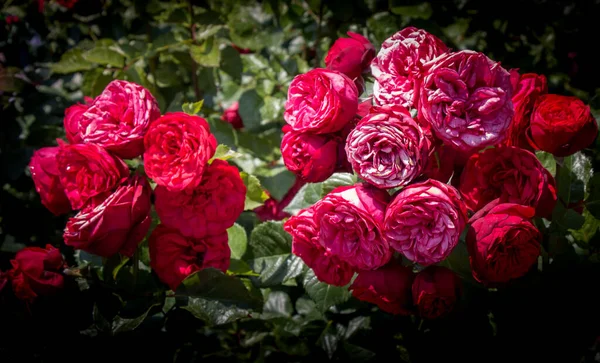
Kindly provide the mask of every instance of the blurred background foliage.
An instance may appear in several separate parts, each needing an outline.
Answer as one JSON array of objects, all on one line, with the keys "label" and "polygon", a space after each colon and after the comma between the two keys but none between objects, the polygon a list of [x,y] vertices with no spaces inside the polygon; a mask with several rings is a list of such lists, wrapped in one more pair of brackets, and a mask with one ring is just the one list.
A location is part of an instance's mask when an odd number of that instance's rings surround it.
[{"label": "blurred background foliage", "polygon": [[[551,93],[575,95],[591,106],[596,119],[600,118],[600,70],[596,55],[600,1],[527,0],[495,2],[471,0],[424,1],[404,0],[224,0],[188,1],[122,0],[36,1],[5,0],[0,10],[0,60],[1,136],[0,270],[8,269],[13,253],[24,246],[59,245],[71,265],[77,262],[72,250],[61,243],[66,217],[55,217],[42,206],[26,167],[34,150],[65,136],[61,125],[66,107],[99,94],[112,79],[125,79],[146,86],[158,100],[162,112],[179,111],[183,103],[205,100],[201,113],[208,121],[219,142],[233,147],[243,155],[233,160],[243,171],[255,175],[274,198],[281,199],[295,180],[283,165],[279,149],[287,87],[295,75],[324,64],[323,59],[332,42],[351,30],[365,35],[378,47],[386,38],[407,25],[423,28],[441,38],[450,48],[479,50],[508,68],[547,75]],[[592,362],[599,344],[598,268],[600,179],[593,175],[600,162],[597,146],[566,160],[561,178],[568,180],[570,199],[564,200],[565,205],[587,202],[583,218],[564,212],[565,222],[545,244],[544,275],[533,273],[502,291],[466,290],[461,310],[444,321],[422,323],[406,316],[395,318],[352,300],[331,309],[315,306],[314,296],[322,290],[307,291],[309,300],[295,281],[309,276],[296,274],[282,286],[269,286],[261,319],[225,323],[216,328],[193,317],[194,311],[157,306],[153,296],[137,296],[142,301],[128,319],[121,296],[103,289],[65,291],[65,297],[38,303],[32,319],[29,311],[1,311],[0,329],[12,337],[0,343],[0,355],[10,361],[46,361],[70,355],[77,359],[104,361],[113,357],[165,361],[307,361],[317,359],[368,361],[386,356],[404,362],[448,360],[501,362],[510,359],[535,361]],[[245,128],[238,131],[219,119],[223,110],[237,100]],[[246,211],[238,222],[249,233],[257,223],[257,217]],[[107,329],[101,329],[102,316],[116,316]],[[93,304],[97,301],[107,302],[101,315]],[[113,336],[141,324],[138,329]],[[302,207],[297,199],[290,208]],[[553,159],[545,165],[552,169]]]}]

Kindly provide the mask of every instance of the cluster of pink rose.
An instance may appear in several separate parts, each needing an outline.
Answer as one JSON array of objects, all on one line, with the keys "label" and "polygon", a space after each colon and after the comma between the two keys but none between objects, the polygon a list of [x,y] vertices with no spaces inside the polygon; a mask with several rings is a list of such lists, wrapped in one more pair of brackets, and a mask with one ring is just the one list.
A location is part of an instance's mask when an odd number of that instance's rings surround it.
[{"label": "cluster of pink rose", "polygon": [[[289,87],[282,150],[286,166],[306,182],[324,181],[341,165],[350,165],[363,182],[355,185],[336,188],[311,207],[290,218],[284,227],[293,237],[293,252],[303,259],[322,282],[345,287],[358,274],[349,288],[357,298],[378,304],[382,310],[399,314],[410,313],[414,304],[423,317],[436,317],[452,309],[460,283],[450,270],[435,265],[447,258],[459,242],[463,230],[469,225],[466,241],[474,279],[488,286],[497,286],[524,275],[538,259],[542,235],[531,221],[535,216],[550,218],[557,199],[555,180],[531,151],[542,150],[560,157],[570,155],[590,145],[596,138],[598,127],[587,106],[578,98],[547,94],[546,77],[535,74],[519,74],[517,70],[508,71],[482,53],[467,50],[452,52],[435,35],[410,26],[387,38],[377,55],[366,38],[349,32],[351,39],[337,39],[326,58],[327,69],[314,69],[295,78]],[[372,95],[361,101],[356,84],[363,85],[362,76],[370,70],[374,81]],[[413,277],[412,268],[401,266],[399,255],[419,266],[428,266]]]},{"label": "cluster of pink rose", "polygon": [[[57,216],[78,210],[68,221],[63,236],[66,245],[100,256],[107,257],[118,254],[131,257],[152,226],[151,212],[153,194],[156,212],[162,223],[153,230],[149,238],[150,264],[161,280],[174,289],[189,274],[202,268],[213,267],[226,271],[229,265],[230,254],[226,229],[232,226],[244,208],[246,188],[237,169],[223,160],[213,159],[217,145],[205,119],[180,112],[161,114],[155,99],[147,89],[131,82],[114,80],[94,99],[86,98],[87,103],[72,106],[65,111],[64,124],[68,143],[58,139],[58,146],[36,150],[29,165],[35,186],[45,207]],[[56,248],[49,246],[45,249],[27,248],[17,253],[12,270],[5,274],[12,283],[17,297],[27,300],[63,284],[61,270],[65,262]],[[143,157],[144,172],[131,171],[124,160]],[[148,179],[152,179],[156,184],[154,191]]]}]

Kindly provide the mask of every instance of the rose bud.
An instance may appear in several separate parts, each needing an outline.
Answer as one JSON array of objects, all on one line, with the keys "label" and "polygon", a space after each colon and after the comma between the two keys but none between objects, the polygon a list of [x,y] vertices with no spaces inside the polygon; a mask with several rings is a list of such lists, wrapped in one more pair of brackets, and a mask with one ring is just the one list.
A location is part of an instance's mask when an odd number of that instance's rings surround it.
[{"label": "rose bud", "polygon": [[425,74],[421,88],[419,111],[421,117],[430,124],[437,137],[449,146],[453,147],[465,157],[488,146],[495,145],[504,140],[513,116],[513,106],[511,101],[512,91],[509,73],[498,64],[481,53],[466,50],[460,52],[445,54],[435,60]]},{"label": "rose bud", "polygon": [[588,107],[579,98],[549,94],[539,97],[533,111],[527,136],[530,144],[534,149],[548,152],[559,157],[569,156],[591,145],[598,134],[598,126]]},{"label": "rose bud", "polygon": [[232,125],[232,127],[236,129],[240,129],[244,127],[243,122],[238,112],[239,108],[239,102],[234,102],[229,108],[225,109],[221,117],[221,120],[226,122]]},{"label": "rose bud", "polygon": [[73,209],[80,209],[89,199],[102,193],[110,191],[119,184],[126,180],[129,175],[129,170],[126,164],[120,159],[112,155],[98,145],[94,144],[72,144],[74,145],[60,144],[57,156],[58,169],[61,182]]},{"label": "rose bud", "polygon": [[333,174],[336,167],[338,142],[327,135],[318,135],[290,130],[286,130],[282,140],[281,151],[285,165],[290,171],[294,173],[304,181],[309,182],[321,182],[327,179]]},{"label": "rose bud", "polygon": [[168,285],[170,289],[175,290],[186,277],[195,272],[207,268],[216,268],[226,273],[230,262],[230,250],[226,231],[199,239],[195,239],[182,236],[177,230],[171,229],[161,224],[155,228],[149,238],[149,245],[150,263],[152,270],[156,272],[160,280]]},{"label": "rose bud", "polygon": [[65,262],[59,250],[48,244],[45,248],[33,247],[27,247],[17,252],[14,259],[10,261],[13,268],[8,271],[9,278],[12,282],[12,288],[17,298],[26,301],[31,302],[38,296],[50,295],[54,294],[63,288],[64,282],[64,278],[61,273],[65,264]]},{"label": "rose bud", "polygon": [[427,319],[433,319],[443,317],[453,310],[460,295],[461,287],[460,280],[456,274],[447,268],[439,266],[430,266],[418,273],[415,278],[412,285],[412,295],[414,305],[418,308],[420,316]]},{"label": "rose bud", "polygon": [[394,262],[392,262],[387,265],[376,270],[368,271],[360,271],[357,277],[349,288],[352,292],[352,295],[357,299],[375,304],[382,310],[391,314],[410,315],[412,302],[411,293],[411,286],[413,282],[414,276],[411,269]]},{"label": "rose bud", "polygon": [[161,116],[157,101],[147,89],[134,83],[120,80],[115,80],[108,84],[102,93],[94,99],[88,110],[81,116],[79,129],[83,142],[98,144],[118,156],[125,159],[135,158],[144,152],[144,137],[151,123]]},{"label": "rose bud", "polygon": [[71,210],[71,205],[65,193],[63,185],[61,183],[58,169],[57,158],[59,147],[45,147],[35,151],[29,164],[30,173],[35,185],[36,190],[40,196],[42,204],[51,212],[55,215],[59,215],[67,213]]},{"label": "rose bud", "polygon": [[328,194],[314,205],[314,219],[317,223],[320,235],[319,239],[320,243],[326,250],[342,259],[355,268],[369,270],[378,268],[386,264],[391,259],[392,253],[389,244],[382,234],[383,219],[386,207],[389,200],[389,193],[367,185],[358,184],[353,186],[338,187]]},{"label": "rose bud", "polygon": [[350,38],[338,38],[331,47],[325,58],[325,63],[328,69],[343,73],[352,79],[359,77],[369,66],[376,53],[375,47],[371,44],[367,38],[359,34],[351,32],[346,32]]},{"label": "rose bud", "polygon": [[377,187],[386,189],[405,186],[421,175],[426,166],[430,150],[430,142],[419,125],[413,119],[405,108],[398,106],[371,107],[370,113],[360,121],[356,127],[351,131],[346,141],[346,153],[353,168],[360,177]]},{"label": "rose bud", "polygon": [[284,223],[284,230],[292,235],[292,252],[303,260],[314,272],[319,281],[332,285],[339,286],[343,286],[349,283],[354,273],[354,268],[344,260],[330,253],[321,245],[319,233],[314,217],[314,211],[312,207],[300,212],[297,216],[293,216]]},{"label": "rose bud", "polygon": [[152,190],[146,178],[140,175],[132,175],[126,182],[118,187],[112,194],[108,194],[104,199],[97,198],[90,200],[78,214],[68,220],[63,236],[65,244],[99,256],[108,257],[118,253],[129,257],[133,255],[138,245],[146,235],[151,225],[150,211]]},{"label": "rose bud", "polygon": [[93,102],[93,99],[89,97],[85,97],[85,104],[76,104],[67,108],[65,112],[64,122],[63,120],[67,140],[71,144],[83,143],[79,127],[82,116],[89,108],[91,103]]},{"label": "rose bud", "polygon": [[470,226],[467,236],[467,245],[473,277],[478,281],[488,285],[505,282],[525,275],[536,261],[540,253],[541,234],[531,221],[535,214],[535,210],[531,207],[508,203],[500,204],[496,199],[472,216],[469,222]]},{"label": "rose bud", "polygon": [[285,212],[279,208],[279,203],[274,198],[270,197],[270,198],[266,200],[262,206],[258,207],[253,210],[261,222],[272,220],[278,221],[290,217],[289,213]]},{"label": "rose bud", "polygon": [[381,49],[371,64],[371,70],[375,79],[373,90],[376,104],[383,105],[392,104],[399,105],[409,108],[418,107],[419,89],[422,80],[425,65],[437,57],[447,52],[448,49],[441,40],[426,31],[412,27],[407,27],[396,33],[383,42]]},{"label": "rose bud", "polygon": [[172,191],[179,191],[189,188],[193,189],[200,184],[208,160],[212,158],[215,152],[217,144],[215,137],[211,134],[209,126],[205,119],[179,112],[165,114],[152,124],[144,139],[145,150],[144,157],[145,173],[159,185],[163,186]]},{"label": "rose bud", "polygon": [[358,91],[352,80],[340,72],[317,68],[295,77],[289,87],[287,100],[285,106],[284,119],[295,131],[310,132],[319,134],[330,133],[340,130],[355,117],[358,105]]},{"label": "rose bud", "polygon": [[500,203],[514,203],[532,207],[536,209],[536,215],[549,218],[557,200],[557,192],[554,178],[540,163],[534,154],[526,150],[515,147],[498,147],[484,150],[480,153],[473,154],[469,159],[461,175],[459,189],[468,208],[473,211],[477,211],[496,198],[500,198]]},{"label": "rose bud", "polygon": [[386,210],[384,225],[384,235],[394,249],[402,254],[411,261],[424,265],[435,264],[445,259],[451,252],[457,244],[467,221],[467,213],[465,204],[460,198],[459,192],[451,186],[432,179],[423,182],[409,185],[396,194]]}]

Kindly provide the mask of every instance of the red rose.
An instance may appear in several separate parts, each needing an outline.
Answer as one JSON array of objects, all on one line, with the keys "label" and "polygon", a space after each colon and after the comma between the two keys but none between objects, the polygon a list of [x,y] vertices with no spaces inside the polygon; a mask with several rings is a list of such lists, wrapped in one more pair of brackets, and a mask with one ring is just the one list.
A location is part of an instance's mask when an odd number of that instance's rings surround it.
[{"label": "red rose", "polygon": [[283,160],[287,168],[303,180],[307,182],[322,182],[331,176],[334,172],[336,168],[338,147],[338,142],[327,135],[319,135],[289,130],[288,127],[284,127],[285,134],[282,140],[281,149]]},{"label": "red rose", "polygon": [[63,122],[67,139],[70,144],[74,144],[83,143],[79,127],[82,116],[89,108],[92,101],[93,103],[93,99],[85,96],[85,104],[76,104],[69,107],[65,110],[65,116]]},{"label": "red rose", "polygon": [[72,210],[70,204],[60,180],[57,161],[57,155],[60,147],[46,147],[35,151],[29,164],[31,175],[35,185],[36,190],[40,196],[42,204],[55,215],[59,215],[67,213]]},{"label": "red rose", "polygon": [[150,92],[145,88],[134,83],[120,80],[115,80],[108,84],[102,93],[94,99],[88,110],[81,116],[79,127],[82,140],[86,143],[94,143],[102,146],[116,155],[125,159],[135,158],[144,152],[144,137],[151,123],[160,116],[158,104]]},{"label": "red rose", "polygon": [[12,282],[13,290],[17,298],[30,302],[34,300],[37,296],[53,294],[63,288],[64,278],[61,272],[65,264],[63,257],[59,250],[48,244],[46,248],[32,247],[27,247],[17,252],[15,258],[11,261],[12,269],[8,271],[9,278]]},{"label": "red rose", "polygon": [[560,157],[571,155],[591,145],[598,134],[598,126],[588,107],[579,98],[549,94],[539,97],[533,111],[527,136],[531,146],[537,150],[542,150]]},{"label": "red rose", "polygon": [[557,199],[555,181],[551,174],[542,166],[534,154],[526,150],[515,147],[498,147],[484,150],[480,153],[473,154],[469,159],[463,171],[461,176],[459,189],[469,209],[476,211],[482,208],[494,199],[499,198],[501,203],[513,203],[530,206],[536,209],[536,216],[550,217]]},{"label": "red rose", "polygon": [[412,285],[412,293],[414,305],[418,308],[420,316],[429,319],[434,319],[446,315],[453,310],[458,298],[460,294],[461,286],[460,280],[457,275],[449,269],[439,266],[430,266],[418,273]]},{"label": "red rose", "polygon": [[240,129],[244,127],[243,122],[238,112],[239,108],[239,102],[234,102],[229,108],[225,109],[220,119],[232,125],[232,127],[236,129]]},{"label": "red rose", "polygon": [[155,207],[158,215],[165,226],[179,230],[185,236],[199,238],[209,235],[219,234],[232,226],[244,209],[246,188],[240,176],[237,168],[230,165],[224,160],[214,160],[205,171],[199,185],[192,189],[188,188],[182,191],[169,191],[166,187],[160,186],[155,187]]},{"label": "red rose", "polygon": [[351,32],[346,32],[350,38],[338,38],[331,47],[325,58],[325,63],[328,69],[343,73],[352,79],[360,77],[364,70],[368,68],[372,60],[375,56],[375,47],[371,44],[367,38],[359,34]]},{"label": "red rose", "polygon": [[126,164],[120,159],[112,155],[101,147],[95,144],[72,144],[74,145],[60,144],[57,156],[58,170],[61,182],[73,209],[80,209],[87,201],[87,200],[100,194],[111,190],[119,184],[126,180],[129,175],[129,170]]},{"label": "red rose", "polygon": [[147,234],[151,224],[150,210],[151,206],[151,188],[145,177],[138,175],[132,175],[125,183],[116,188],[114,192],[101,199],[90,200],[78,214],[68,220],[63,236],[65,244],[103,257],[108,257],[118,253],[131,257],[139,244]]},{"label": "red rose", "polygon": [[213,236],[208,236],[201,239],[196,239],[184,237],[177,231],[161,224],[154,229],[149,239],[149,250],[151,266],[161,280],[173,290],[189,275],[202,269],[212,267],[226,272],[230,262],[230,249],[228,245],[228,237],[225,231]]},{"label": "red rose", "polygon": [[357,277],[349,288],[352,292],[352,295],[357,299],[375,304],[383,311],[393,314],[407,315],[411,314],[411,286],[413,282],[414,276],[410,268],[402,266],[395,262],[391,263],[376,270],[368,271],[360,271]]},{"label": "red rose", "polygon": [[271,197],[266,200],[262,206],[258,207],[253,210],[259,219],[260,221],[264,221],[273,220],[278,221],[290,217],[290,214],[280,209],[278,201]]},{"label": "red rose", "polygon": [[526,274],[538,258],[540,251],[541,234],[531,221],[535,214],[535,210],[530,207],[509,203],[499,204],[496,199],[471,217],[469,222],[470,226],[467,236],[467,245],[473,276],[476,280],[485,284],[503,283]]},{"label": "red rose", "polygon": [[172,191],[180,191],[188,188],[192,189],[199,185],[202,179],[202,175],[207,165],[208,160],[214,155],[217,143],[215,138],[210,132],[209,126],[205,119],[197,116],[192,116],[182,112],[166,113],[151,125],[144,139],[145,150],[144,161],[146,174],[158,184]]},{"label": "red rose", "polygon": [[349,283],[354,273],[355,269],[344,260],[332,254],[324,247],[320,244],[320,237],[314,217],[314,213],[313,208],[309,208],[302,211],[285,222],[284,229],[292,235],[292,252],[303,260],[314,272],[319,281],[336,286],[343,286]]}]

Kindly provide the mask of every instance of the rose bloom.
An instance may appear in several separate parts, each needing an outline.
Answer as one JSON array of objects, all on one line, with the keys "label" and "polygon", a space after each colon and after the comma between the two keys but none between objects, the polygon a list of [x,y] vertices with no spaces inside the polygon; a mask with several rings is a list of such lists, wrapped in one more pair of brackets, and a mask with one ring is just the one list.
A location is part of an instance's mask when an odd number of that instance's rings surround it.
[{"label": "rose bloom", "polygon": [[202,175],[207,165],[208,160],[212,158],[215,152],[217,144],[215,137],[211,134],[209,126],[205,119],[180,112],[166,114],[153,123],[144,138],[145,151],[144,156],[144,163],[146,174],[158,184],[172,191],[179,191],[189,188],[194,188],[199,185],[202,179]]},{"label": "rose bloom", "polygon": [[35,185],[36,190],[40,196],[42,204],[51,212],[55,215],[67,214],[71,209],[70,203],[65,193],[61,183],[58,169],[57,158],[59,147],[44,147],[34,152],[29,164],[30,173]]},{"label": "rose bloom", "polygon": [[328,194],[314,205],[314,219],[317,223],[320,235],[319,239],[320,243],[326,250],[342,259],[355,268],[369,270],[378,268],[386,264],[391,259],[392,253],[389,244],[382,234],[382,228],[385,209],[389,200],[389,193],[364,184],[358,184],[353,186],[338,187]]},{"label": "rose bloom", "polygon": [[555,180],[551,174],[542,166],[534,154],[526,150],[515,147],[498,147],[484,150],[480,153],[473,154],[469,159],[461,175],[459,189],[469,209],[476,211],[482,208],[494,199],[499,198],[501,203],[514,203],[534,207],[538,216],[550,217],[557,199]]},{"label": "rose bloom", "polygon": [[461,285],[460,280],[456,274],[447,268],[439,266],[430,266],[418,273],[412,285],[412,295],[414,305],[418,308],[420,316],[427,319],[433,319],[443,317],[453,310],[457,302],[461,289]]},{"label": "rose bloom", "polygon": [[244,127],[242,119],[238,112],[239,108],[239,102],[234,102],[229,108],[225,109],[221,117],[221,120],[226,122],[232,125],[232,127],[236,129],[240,129]]},{"label": "rose bloom", "polygon": [[396,33],[383,42],[381,49],[371,64],[371,70],[375,80],[373,87],[373,93],[375,97],[375,103],[381,105],[394,104],[409,107],[418,107],[419,89],[423,76],[425,65],[437,57],[447,52],[447,48],[440,39],[425,31],[414,27],[407,27]]},{"label": "rose bloom", "polygon": [[338,142],[328,135],[319,135],[289,130],[286,125],[284,128],[285,133],[282,140],[281,149],[283,160],[288,170],[294,173],[304,181],[309,182],[322,182],[331,176],[334,172],[337,162]]},{"label": "rose bloom", "polygon": [[128,159],[134,158],[144,153],[144,136],[152,122],[161,116],[157,101],[146,88],[131,82],[120,80],[115,80],[108,84],[102,93],[94,99],[88,110],[80,118],[79,129],[83,142],[99,144],[121,158]]},{"label": "rose bloom", "polygon": [[332,254],[321,245],[319,233],[314,217],[314,211],[312,207],[300,212],[297,216],[293,216],[284,223],[284,230],[292,235],[292,252],[303,260],[314,272],[318,280],[331,285],[340,286],[344,286],[349,283],[354,273],[354,268],[344,260]]},{"label": "rose bloom", "polygon": [[14,259],[11,261],[12,269],[8,271],[8,276],[12,283],[13,290],[17,298],[29,302],[33,301],[36,297],[46,295],[51,295],[62,289],[64,284],[64,278],[61,272],[65,266],[65,262],[59,250],[48,244],[45,248],[33,247],[27,247],[17,252]]},{"label": "rose bloom", "polygon": [[423,182],[409,185],[396,194],[386,210],[384,225],[384,235],[394,249],[402,254],[411,261],[424,265],[435,264],[445,259],[451,252],[457,244],[467,221],[467,213],[465,204],[460,198],[459,192],[451,186],[432,179]]},{"label": "rose bloom", "polygon": [[229,165],[225,160],[214,160],[207,168],[199,185],[193,189],[186,189],[182,191],[169,191],[166,187],[160,186],[155,187],[155,207],[158,215],[165,226],[179,230],[185,236],[200,238],[205,236],[221,233],[233,225],[244,209],[246,192],[246,188],[236,167]]},{"label": "rose bloom", "polygon": [[170,289],[175,290],[186,277],[195,272],[207,268],[216,268],[226,273],[230,262],[230,249],[228,245],[228,238],[226,230],[214,236],[208,236],[201,239],[195,239],[182,236],[177,230],[171,229],[161,224],[154,229],[149,239],[149,251],[152,270],[156,272],[160,280],[168,285]]},{"label": "rose bloom", "polygon": [[138,245],[146,235],[151,225],[151,219],[150,215],[152,190],[146,178],[140,175],[132,175],[126,182],[118,187],[112,194],[108,194],[104,199],[97,198],[88,202],[78,214],[68,220],[63,236],[65,244],[99,256],[108,257],[118,253],[129,257],[133,255]]},{"label": "rose bloom", "polygon": [[361,178],[380,188],[393,188],[407,185],[421,175],[427,163],[431,144],[421,128],[413,119],[405,108],[398,106],[384,106],[382,107],[373,107],[368,115],[362,119],[350,133],[346,141],[346,153],[353,168]]},{"label": "rose bloom", "polygon": [[470,226],[467,236],[467,245],[473,277],[478,281],[487,285],[506,282],[525,275],[536,261],[540,253],[541,234],[531,221],[535,214],[535,210],[531,207],[508,203],[500,203],[496,199],[471,217],[469,222]]},{"label": "rose bloom", "polygon": [[129,170],[126,164],[120,159],[114,156],[98,145],[94,144],[72,144],[74,145],[60,144],[57,156],[58,169],[61,182],[73,209],[80,209],[89,199],[102,193],[110,191],[119,184],[126,180],[129,175]]},{"label": "rose bloom", "polygon": [[295,77],[289,87],[287,100],[285,106],[284,119],[294,130],[321,134],[334,132],[342,129],[355,116],[358,106],[358,91],[352,80],[340,72],[317,68]]},{"label": "rose bloom", "polygon": [[444,55],[433,62],[425,74],[421,88],[419,111],[421,117],[430,124],[437,137],[466,156],[486,147],[500,143],[504,140],[513,116],[512,91],[509,74],[504,68],[481,53],[466,50]]},{"label": "rose bloom", "polygon": [[382,310],[391,314],[410,315],[412,302],[411,293],[411,286],[413,282],[414,276],[411,269],[394,262],[392,262],[387,265],[378,269],[370,271],[360,271],[357,277],[349,288],[352,292],[352,295],[357,299],[375,304]]},{"label": "rose bloom", "polygon": [[84,113],[89,109],[90,105],[93,101],[93,99],[89,97],[85,97],[85,104],[76,104],[65,109],[64,126],[67,140],[72,144],[83,143],[83,142],[79,128],[81,118]]},{"label": "rose bloom", "polygon": [[325,58],[325,63],[328,69],[343,73],[352,79],[360,77],[364,70],[368,68],[372,60],[375,56],[376,51],[374,46],[370,43],[368,39],[359,34],[351,32],[346,32],[350,38],[338,38],[331,47]]},{"label": "rose bloom", "polygon": [[559,157],[569,156],[591,145],[598,134],[598,125],[591,113],[590,108],[578,98],[551,94],[539,97],[531,116],[530,127],[527,134],[529,142],[534,149],[548,152]]}]

